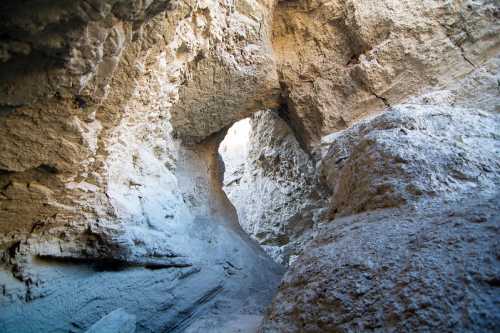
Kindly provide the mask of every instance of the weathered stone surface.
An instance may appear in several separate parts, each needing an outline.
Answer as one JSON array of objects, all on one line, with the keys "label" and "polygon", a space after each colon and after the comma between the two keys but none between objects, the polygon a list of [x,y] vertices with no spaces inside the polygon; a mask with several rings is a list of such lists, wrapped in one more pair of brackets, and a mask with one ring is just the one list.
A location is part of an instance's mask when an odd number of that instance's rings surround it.
[{"label": "weathered stone surface", "polygon": [[176,51],[174,59],[169,59],[173,66],[177,66],[177,71],[171,79],[178,87],[177,99],[170,112],[170,118],[175,134],[185,140],[198,141],[259,110],[279,107],[280,89],[270,41],[271,8],[274,1],[264,0],[242,0],[237,2],[227,1],[218,2],[208,1],[197,1],[194,9],[188,7],[183,10],[191,14],[178,23],[176,32],[171,45]]},{"label": "weathered stone surface", "polygon": [[136,319],[134,315],[128,314],[125,310],[121,309],[117,309],[105,316],[101,319],[89,329],[86,333],[134,333],[136,330]]},{"label": "weathered stone surface", "polygon": [[344,129],[366,115],[382,111],[388,105],[395,104],[429,86],[436,86],[448,83],[455,78],[468,72],[498,52],[499,44],[498,2],[489,0],[475,1],[410,1],[388,0],[373,2],[351,0],[345,1],[302,0],[298,1],[279,1],[274,14],[273,31],[273,42],[281,85],[285,88],[285,96],[291,121],[300,131],[302,140],[313,146],[324,135],[336,130]]},{"label": "weathered stone surface", "polygon": [[[494,1],[405,1],[385,0],[376,4],[366,1],[291,1],[249,0],[225,1],[104,0],[19,1],[5,0],[0,5],[0,332],[84,331],[107,313],[121,307],[137,318],[137,331],[215,331],[241,324],[253,330],[275,290],[282,270],[240,229],[236,212],[222,190],[222,171],[216,150],[225,129],[235,121],[267,108],[276,110],[254,116],[252,143],[240,180],[247,185],[247,193],[230,192],[242,205],[235,204],[244,227],[282,263],[292,262],[323,219],[389,206],[402,211],[423,198],[446,200],[441,207],[456,207],[455,192],[476,198],[490,221],[487,197],[497,191],[498,161],[489,149],[497,142],[497,118],[476,110],[498,111],[498,59],[486,63],[470,77],[443,90],[414,98],[415,92],[450,82],[480,65],[498,51],[498,3]],[[365,123],[353,127],[350,138],[339,134],[320,166],[320,187],[316,187],[315,163],[322,157],[318,139],[411,96],[413,101],[380,118],[389,128],[374,128],[375,141],[364,140],[372,133]],[[471,230],[487,246],[492,228]],[[463,252],[450,252],[471,261],[475,247],[463,245]],[[488,329],[493,320],[485,304],[486,322],[471,327]],[[489,276],[489,262],[477,269]],[[311,312],[311,327],[322,321]],[[429,181],[423,174],[428,171],[437,176]],[[264,328],[282,324],[267,320]],[[358,159],[344,159],[344,150]],[[412,151],[421,163],[414,167]],[[303,264],[291,266],[291,276]],[[349,168],[359,168],[359,177]]]},{"label": "weathered stone surface", "polygon": [[254,115],[242,124],[236,123],[228,132],[219,150],[225,165],[224,182],[224,190],[237,210],[239,221],[245,231],[249,234],[278,262],[287,266],[291,258],[299,255],[306,241],[310,239],[313,223],[313,209],[318,206],[319,196],[316,188],[314,163],[310,156],[302,149],[295,136],[286,123],[275,111],[262,111]]},{"label": "weathered stone surface", "polygon": [[498,283],[500,275],[498,253],[498,235],[500,224],[498,217],[498,196],[491,198],[469,196],[453,203],[426,204],[410,209],[392,209],[376,211],[337,219],[318,228],[318,235],[287,273],[262,328],[262,332],[430,332],[495,332],[498,327],[500,309]]},{"label": "weathered stone surface", "polygon": [[[72,17],[74,8],[89,3],[81,1],[66,8],[58,3],[45,8],[57,21],[50,27],[71,43],[71,48],[85,53],[80,60],[88,65],[89,82],[82,90],[71,83],[71,89],[57,83],[47,88],[43,80],[38,80],[40,91],[30,89],[38,78],[27,68],[23,76],[16,72],[11,76],[13,81],[2,79],[1,84],[14,89],[14,96],[1,89],[2,104],[8,105],[0,112],[0,255],[2,266],[0,277],[0,332],[83,331],[113,309],[122,307],[137,317],[138,331],[183,330],[201,317],[219,325],[225,320],[225,313],[259,316],[270,301],[282,271],[239,227],[234,210],[222,190],[217,145],[221,138],[216,136],[194,146],[185,145],[174,137],[170,114],[181,82],[174,79],[191,59],[175,62],[180,37],[194,44],[202,42],[199,35],[186,35],[181,28],[199,14],[196,7],[207,7],[200,2],[184,2],[165,10],[158,1],[117,3],[110,9],[105,2],[96,2],[96,7],[103,6],[104,14],[78,26],[76,42],[65,31],[67,14]],[[105,34],[109,21],[126,27],[125,41],[121,44],[116,66],[102,74],[104,81],[95,80],[100,74],[100,52],[108,47],[79,32]],[[57,79],[78,80],[70,72],[73,59],[71,51],[57,67]],[[10,11],[14,7],[22,11],[14,20],[22,18],[35,27],[44,25],[44,19],[9,1]],[[1,66],[8,66],[13,61],[32,61],[36,70],[50,70],[41,63],[14,55]],[[226,29],[228,21],[213,21],[213,28]],[[138,17],[127,9],[132,4],[139,7]],[[229,4],[218,4],[214,10],[229,10]],[[227,127],[228,116],[214,131]],[[80,38],[91,46],[77,44]],[[200,134],[201,139],[208,137],[211,132]],[[143,9],[155,7],[155,13]],[[96,86],[107,88],[100,93]]]},{"label": "weathered stone surface", "polygon": [[115,0],[95,1],[71,1],[39,2],[6,0],[0,6],[0,13],[2,36],[0,42],[0,66],[1,70],[0,93],[0,105],[12,107],[25,106],[37,100],[42,100],[50,96],[80,95],[80,103],[86,103],[86,99],[99,100],[105,97],[109,81],[121,58],[122,52],[132,40],[133,34],[137,34],[142,28],[142,23],[165,11],[169,4],[167,0],[139,1],[134,0],[120,1]]},{"label": "weathered stone surface", "polygon": [[500,126],[500,116],[494,111],[498,106],[499,96],[491,93],[498,71],[490,72],[497,60],[493,60],[447,90],[430,92],[413,100],[411,104],[398,105],[382,114],[329,137],[330,145],[319,166],[320,182],[328,187],[329,199],[328,211],[315,226],[313,239],[288,271],[261,328],[263,332],[449,331],[494,332],[500,319],[498,281],[500,275],[498,254],[500,163],[498,130]]},{"label": "weathered stone surface", "polygon": [[[269,96],[277,95],[277,79],[263,80],[262,73],[276,78],[264,21],[269,14],[269,4],[258,2],[241,2],[234,8],[229,4],[198,1],[180,3],[163,13],[161,3],[129,2],[137,9],[125,15],[121,3],[102,2],[87,10],[98,10],[98,14],[85,16],[80,7],[89,7],[88,2],[80,1],[66,7],[61,3],[42,8],[48,14],[39,18],[19,3],[9,2],[4,4],[6,10],[17,13],[3,23],[15,32],[25,22],[32,30],[8,38],[34,39],[33,34],[49,25],[73,51],[61,54],[61,62],[57,68],[57,78],[74,80],[69,73],[74,54],[80,54],[83,62],[89,62],[85,90],[70,83],[71,89],[55,83],[48,88],[28,69],[1,81],[6,87],[0,94],[5,99],[0,116],[0,161],[2,193],[0,230],[6,235],[5,248],[13,245],[21,234],[29,233],[35,223],[53,228],[70,224],[76,233],[87,230],[89,221],[117,221],[136,218],[140,211],[139,195],[144,198],[148,190],[158,199],[160,188],[142,186],[139,178],[149,178],[149,185],[155,185],[158,176],[162,185],[172,189],[175,193],[147,203],[151,205],[164,205],[165,215],[174,215],[180,220],[185,219],[186,211],[182,196],[177,192],[174,172],[178,144],[173,137],[194,138],[198,141],[223,128],[251,111],[233,107],[221,108],[225,101],[235,100],[239,107],[245,98],[257,108],[267,103],[256,101],[254,85],[258,77]],[[110,41],[113,45],[121,44],[115,67],[103,74],[106,84],[96,79],[102,59],[93,59],[91,55],[99,56],[107,47],[86,35],[92,24],[105,25],[95,33],[105,38],[109,21],[131,27],[121,43]],[[222,84],[237,82],[244,84],[235,98],[232,94],[238,89],[223,89],[195,76],[202,72],[194,65],[199,62],[221,65],[226,77],[215,74]],[[204,107],[209,104],[200,101],[206,96],[206,85],[219,90],[220,100],[214,107],[221,117],[212,116],[192,104],[187,111],[176,112],[179,108],[195,102]],[[44,70],[44,63],[37,64],[31,52],[26,59],[9,54],[4,65],[11,69],[10,61],[27,61]],[[67,22],[79,21],[76,38],[67,34]],[[245,43],[253,51],[248,55],[242,54],[238,48]],[[32,94],[30,88],[34,83],[44,91],[40,95]],[[10,102],[11,91],[21,95],[22,101]],[[113,87],[106,93],[97,93],[97,87]],[[41,186],[48,189],[41,194],[34,191]],[[78,44],[80,38],[93,47]],[[270,104],[277,104],[276,98],[269,97]],[[201,88],[196,85],[202,81],[206,83]],[[192,90],[183,98],[185,89]],[[25,75],[30,84],[23,83]],[[227,39],[237,44],[231,46]]]},{"label": "weathered stone surface", "polygon": [[496,153],[498,149],[498,129],[500,125],[499,117],[482,111],[442,106],[408,104],[395,107],[390,111],[369,121],[363,122],[337,135],[320,167],[321,176],[331,191],[330,202],[331,216],[352,214],[382,208],[403,206],[424,197],[452,198],[457,193],[494,192],[498,190],[497,185],[500,162]]}]

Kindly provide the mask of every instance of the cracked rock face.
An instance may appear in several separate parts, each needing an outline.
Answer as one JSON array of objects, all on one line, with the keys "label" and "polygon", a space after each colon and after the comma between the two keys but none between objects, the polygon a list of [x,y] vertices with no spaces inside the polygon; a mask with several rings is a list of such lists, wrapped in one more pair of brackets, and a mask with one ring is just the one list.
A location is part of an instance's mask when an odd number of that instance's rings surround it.
[{"label": "cracked rock face", "polygon": [[498,131],[500,120],[497,110],[499,100],[498,91],[493,97],[487,93],[498,84],[497,58],[445,91],[434,91],[414,99],[411,103],[398,105],[391,110],[327,138],[331,143],[319,166],[320,182],[328,187],[329,212],[315,226],[313,240],[303,249],[304,253],[287,272],[261,328],[262,332],[455,331],[495,331],[499,323],[498,280],[500,274],[498,253],[500,164]]},{"label": "cracked rock face", "polygon": [[[282,278],[284,264],[290,268],[261,329],[265,331],[406,330],[447,329],[488,331],[498,322],[498,260],[494,234],[498,234],[496,197],[498,193],[498,93],[499,7],[497,1],[355,1],[192,0],[182,1],[144,0],[3,0],[0,7],[0,332],[83,332],[118,308],[135,318],[137,332],[230,332],[242,328],[255,331]],[[217,150],[231,124],[250,116],[248,145],[224,168]],[[374,286],[357,275],[359,269],[381,283]],[[402,287],[392,298],[385,293],[395,285]],[[350,252],[365,260],[360,267]],[[463,271],[466,266],[473,267],[477,274]],[[416,292],[405,282],[415,280]],[[442,302],[428,305],[428,298]]]},{"label": "cracked rock face", "polygon": [[499,45],[498,35],[500,27],[498,22],[499,10],[496,1],[408,1],[388,0],[373,2],[351,0],[345,1],[322,1],[300,0],[296,1],[279,1],[274,14],[273,29],[273,46],[276,56],[281,85],[285,88],[285,94],[292,124],[300,130],[300,138],[309,145],[314,146],[323,135],[346,128],[367,115],[382,111],[388,105],[395,104],[427,87],[445,84],[456,77],[466,73],[498,51]]}]

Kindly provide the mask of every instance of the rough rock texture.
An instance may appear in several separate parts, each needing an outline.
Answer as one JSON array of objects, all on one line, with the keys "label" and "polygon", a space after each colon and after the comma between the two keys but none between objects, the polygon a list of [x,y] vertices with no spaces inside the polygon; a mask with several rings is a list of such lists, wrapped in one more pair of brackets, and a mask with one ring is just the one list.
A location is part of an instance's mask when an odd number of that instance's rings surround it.
[{"label": "rough rock texture", "polygon": [[320,166],[321,175],[331,191],[330,202],[331,216],[344,215],[382,208],[396,207],[416,201],[422,197],[434,197],[445,198],[459,193],[478,192],[495,192],[497,188],[499,161],[497,154],[499,148],[498,131],[500,125],[498,116],[475,110],[454,107],[409,104],[395,107],[390,111],[368,122],[363,122],[344,132],[339,133]]},{"label": "rough rock texture", "polygon": [[[16,68],[11,62],[23,61],[23,70],[1,80],[4,87],[1,91],[0,158],[2,198],[10,198],[1,202],[1,227],[4,234],[13,232],[17,235],[30,232],[35,223],[49,221],[50,226],[80,223],[86,229],[88,220],[117,220],[114,207],[129,190],[139,192],[144,188],[122,178],[136,178],[137,160],[147,160],[148,167],[155,169],[145,173],[160,175],[166,187],[175,187],[175,181],[161,165],[175,170],[175,145],[172,136],[190,137],[200,140],[225,127],[246,112],[232,107],[231,111],[223,110],[224,98],[229,101],[237,89],[219,90],[221,101],[216,108],[221,114],[220,119],[207,113],[201,118],[199,109],[193,106],[187,111],[177,112],[178,108],[205,98],[206,89],[194,89],[199,82],[196,76],[199,71],[193,63],[202,61],[198,55],[202,53],[215,64],[219,63],[218,52],[226,43],[220,40],[222,31],[227,38],[245,40],[245,29],[256,29],[254,25],[240,23],[266,16],[265,4],[243,1],[237,5],[247,16],[243,15],[230,4],[206,2],[180,3],[168,11],[152,17],[142,1],[133,2],[144,12],[138,12],[140,24],[123,23],[119,4],[112,5],[103,2],[91,7],[95,22],[72,16],[83,15],[81,7],[89,7],[89,2],[79,1],[68,7],[58,3],[48,6],[41,17],[17,3],[9,2],[2,5],[8,11],[18,13],[6,22],[6,29],[17,32],[23,24],[37,31],[50,28],[61,38],[68,38],[68,53],[62,53],[55,74],[59,80],[71,79],[70,88],[58,83],[45,86],[25,62],[32,63],[36,70],[48,70],[44,62],[38,63],[35,53],[26,55],[27,59],[10,55],[4,59],[6,68]],[[251,73],[259,74],[259,83],[268,84],[262,79],[261,70],[271,76],[274,71],[244,59],[239,49],[225,50],[226,62],[232,59],[230,70],[222,81],[227,83],[239,76],[255,81]],[[118,26],[127,25],[122,35],[110,37],[109,44],[121,47],[112,53],[116,64],[108,68],[102,82],[97,78],[108,47],[88,35],[91,31],[103,38],[107,37],[108,21],[115,22]],[[80,72],[73,78],[71,70],[77,53],[77,60],[88,64],[84,81]],[[72,20],[81,22],[81,44],[67,31]],[[5,38],[39,39],[27,31],[18,37],[13,33]],[[146,147],[147,152],[140,156],[134,155],[134,144],[138,148]],[[228,10],[231,14],[227,20],[214,19]],[[197,33],[190,31],[203,23],[207,26]],[[87,82],[85,87],[76,87],[74,80]],[[5,236],[11,245],[20,237]],[[126,144],[127,162],[118,160],[126,154],[124,150],[119,151]],[[44,90],[39,94],[32,93],[32,87]],[[266,28],[262,26],[261,36],[264,41]],[[269,95],[276,95],[275,89],[268,88]],[[258,49],[255,45],[256,57],[262,60]],[[261,105],[254,97],[248,96],[249,100]],[[121,179],[115,179],[116,170],[121,173]],[[117,188],[116,183],[124,181],[124,187]],[[191,127],[204,126],[212,122],[210,126],[203,129]],[[257,91],[246,87],[240,91]],[[190,95],[182,97],[189,87]],[[250,84],[244,80],[237,79],[239,83]],[[177,199],[164,201],[179,202],[180,194]],[[239,106],[242,101],[241,95],[237,100]],[[268,44],[261,42],[262,49]],[[135,173],[131,175],[121,169]],[[104,92],[97,92],[99,86]]]},{"label": "rough rock texture", "polygon": [[454,332],[495,332],[498,328],[500,306],[498,284],[500,274],[498,254],[498,238],[500,223],[498,216],[498,196],[489,199],[469,196],[451,204],[443,203],[417,206],[413,209],[392,209],[367,213],[341,218],[318,229],[318,237],[307,247],[305,255],[299,258],[284,279],[263,328],[263,332]]},{"label": "rough rock texture", "polygon": [[[323,138],[322,145],[312,152],[316,156],[308,156],[300,143],[300,133],[290,128],[284,120],[290,121],[285,109],[278,112],[262,112],[253,116],[250,121],[245,120],[245,126],[231,128],[222,144],[220,152],[225,162],[224,188],[238,212],[240,223],[247,232],[252,235],[274,259],[283,264],[287,264],[290,257],[302,253],[303,244],[310,238],[310,232],[319,216],[326,212],[316,209],[323,206],[322,197],[326,186],[327,191],[335,191],[334,186],[341,186],[343,193],[334,195],[344,195],[343,202],[339,197],[329,210],[332,217],[342,209],[335,206],[345,204],[359,207],[348,207],[345,213],[352,213],[366,205],[376,207],[377,203],[364,202],[362,197],[365,191],[393,191],[390,181],[375,186],[369,183],[361,184],[364,180],[354,174],[347,178],[342,174],[338,175],[338,170],[343,168],[343,159],[349,152],[351,142],[343,142],[335,155],[324,156],[331,143],[339,139],[339,134],[335,133]],[[439,105],[446,109],[458,104],[467,107],[477,107],[487,111],[498,111],[498,74],[499,60],[497,56],[486,62],[470,75],[458,81],[447,85],[446,89],[431,90],[428,86],[429,93],[409,98],[413,103],[428,105]],[[388,205],[410,201],[415,198],[410,192],[415,191],[445,191],[440,183],[423,185],[423,181],[415,182],[413,178],[407,185],[409,192],[396,194],[389,200],[389,194],[369,199]],[[371,156],[367,155],[350,167],[380,172],[387,167],[400,172],[394,161],[402,157],[387,156],[380,160],[378,165],[373,165]],[[437,144],[428,140],[421,143],[421,149],[426,150],[428,145],[436,148],[435,155],[445,154],[452,155],[458,151],[441,151]],[[314,174],[314,160],[325,158],[317,181]],[[448,173],[453,166],[446,164],[440,166],[441,173]],[[431,169],[436,168],[434,159],[423,161]],[[429,119],[426,126],[439,126],[437,120]],[[468,128],[463,127],[461,136],[467,135]],[[333,184],[332,178],[339,179],[340,185]],[[360,140],[360,137],[354,138],[347,137],[343,140]],[[351,188],[357,188],[358,193],[349,193]],[[414,123],[414,119],[405,119],[404,122]],[[405,161],[416,156],[405,156]],[[359,136],[365,136],[365,132],[361,130]],[[411,107],[418,111],[417,105]],[[371,147],[375,152],[378,147]],[[403,126],[396,121],[398,127]],[[405,140],[412,140],[411,136]],[[362,140],[371,140],[367,137]]]},{"label": "rough rock texture", "polygon": [[[137,317],[137,332],[215,331],[239,326],[254,330],[280,279],[281,269],[241,230],[235,210],[222,190],[222,168],[217,150],[226,128],[238,120],[265,109],[275,110],[255,116],[249,163],[240,179],[255,182],[240,199],[256,207],[237,207],[244,225],[256,227],[249,231],[283,263],[303,251],[302,245],[325,217],[334,217],[385,206],[410,205],[419,198],[447,199],[454,193],[468,193],[479,200],[497,189],[498,152],[483,142],[497,143],[498,123],[493,116],[483,115],[475,109],[498,111],[498,60],[486,62],[499,48],[498,2],[494,0],[408,1],[347,1],[197,0],[175,1],[151,0],[64,0],[50,1],[4,0],[0,8],[0,332],[81,332],[118,307]],[[431,86],[444,85],[477,67],[476,75],[447,90],[420,96],[385,119],[390,126],[379,141],[367,141],[356,131],[372,131],[366,123],[353,128],[351,137],[334,135],[336,142],[320,166],[319,188],[310,170],[321,156],[320,138]],[[351,167],[370,173],[364,163],[372,163],[377,172],[392,171],[386,178],[352,176]],[[344,159],[343,151],[354,155],[372,147],[357,160]],[[412,165],[412,150],[421,163],[420,169],[406,168]],[[387,147],[408,148],[400,157]],[[265,201],[261,206],[248,200],[258,195]],[[431,122],[420,109],[438,115]],[[431,170],[437,178],[428,180],[422,172]],[[264,327],[281,324],[268,318]],[[485,329],[495,319],[486,314]],[[380,157],[394,160],[387,168]],[[442,207],[455,207],[456,202],[444,202]],[[483,135],[488,131],[494,135],[489,142]],[[293,264],[289,277],[301,267]],[[279,298],[272,309],[278,316]],[[418,120],[423,128],[410,125]],[[485,246],[490,235],[484,231]]]},{"label": "rough rock texture", "polygon": [[[228,3],[183,2],[168,8],[158,1],[96,2],[87,1],[38,3],[35,12],[19,2],[2,2],[2,8],[13,15],[3,21],[2,49],[13,40],[32,42],[33,52],[22,55],[8,47],[2,64],[0,130],[0,253],[2,265],[0,277],[0,332],[84,331],[108,312],[121,307],[137,317],[137,331],[182,331],[200,319],[216,327],[233,316],[259,316],[272,296],[282,271],[239,227],[234,210],[223,192],[217,148],[221,136],[207,137],[229,124],[235,116],[231,114],[203,132],[197,131],[197,141],[208,138],[197,145],[189,146],[174,138],[174,103],[184,103],[179,96],[180,87],[192,78],[190,63],[196,60],[180,41],[203,45],[209,57],[215,57],[215,46],[202,40],[211,30],[224,31],[226,38],[233,38],[247,25],[236,27],[228,20],[211,20],[212,15],[229,12],[243,22],[245,17]],[[55,59],[51,54],[38,55],[49,29],[61,43],[56,64],[49,66],[46,61]],[[188,34],[185,27],[194,28],[200,15],[212,23],[200,34]],[[87,19],[81,8],[93,14]],[[188,99],[203,98],[192,93]],[[238,49],[234,58],[242,59]],[[82,72],[72,70],[81,65]]]},{"label": "rough rock texture", "polygon": [[176,135],[184,139],[197,141],[259,110],[278,107],[279,103],[280,91],[270,39],[271,11],[274,0],[248,0],[230,1],[226,0],[221,2],[207,1],[194,2],[194,9],[189,7],[183,11],[192,15],[177,25],[177,33],[172,43],[176,48],[176,59],[171,59],[172,66],[176,67],[175,77],[169,78],[178,86],[177,99],[170,112],[171,122]]},{"label": "rough rock texture", "polygon": [[318,206],[319,195],[315,186],[314,163],[310,156],[303,151],[295,136],[286,123],[275,111],[262,111],[234,125],[228,132],[219,149],[225,166],[224,181],[224,190],[237,210],[239,221],[245,231],[249,234],[278,262],[287,266],[290,259],[300,254],[305,242],[309,240],[313,222],[313,208]]},{"label": "rough rock texture", "polygon": [[447,90],[430,92],[406,104],[395,106],[384,114],[362,122],[327,139],[331,143],[319,166],[321,182],[329,188],[329,205],[324,220],[315,226],[314,239],[304,248],[304,253],[287,272],[260,331],[267,332],[441,331],[495,332],[498,328],[500,308],[498,239],[500,227],[499,211],[500,165],[500,118],[497,111],[500,100],[498,92],[498,58],[490,62]]},{"label": "rough rock texture", "polygon": [[0,62],[1,70],[0,95],[0,103],[3,107],[12,108],[28,105],[35,101],[56,95],[66,97],[78,94],[77,103],[87,103],[87,99],[99,100],[105,97],[108,85],[124,51],[133,39],[137,40],[143,31],[143,23],[164,12],[169,6],[169,1],[164,0],[142,1],[130,0],[124,1],[110,0],[98,1],[94,0],[86,1],[81,0],[73,1],[66,0],[54,1],[27,1],[5,0],[0,6],[1,19]]},{"label": "rough rock texture", "polygon": [[386,0],[381,1],[333,0],[299,0],[295,1],[279,1],[274,14],[273,31],[273,42],[281,85],[284,89],[291,123],[299,130],[301,140],[310,146],[316,144],[323,135],[345,128],[366,115],[381,111],[388,105],[395,104],[429,86],[442,85],[471,70],[499,51],[500,41],[498,37],[500,31],[498,2],[493,0],[468,1]]}]

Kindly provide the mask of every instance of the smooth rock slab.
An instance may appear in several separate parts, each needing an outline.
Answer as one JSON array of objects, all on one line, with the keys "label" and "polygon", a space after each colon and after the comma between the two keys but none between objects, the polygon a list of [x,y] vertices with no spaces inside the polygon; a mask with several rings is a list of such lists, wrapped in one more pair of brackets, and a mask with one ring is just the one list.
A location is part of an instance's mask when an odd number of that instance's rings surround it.
[{"label": "smooth rock slab", "polygon": [[134,333],[136,329],[136,316],[128,313],[123,309],[119,309],[115,310],[104,317],[91,327],[86,333]]}]

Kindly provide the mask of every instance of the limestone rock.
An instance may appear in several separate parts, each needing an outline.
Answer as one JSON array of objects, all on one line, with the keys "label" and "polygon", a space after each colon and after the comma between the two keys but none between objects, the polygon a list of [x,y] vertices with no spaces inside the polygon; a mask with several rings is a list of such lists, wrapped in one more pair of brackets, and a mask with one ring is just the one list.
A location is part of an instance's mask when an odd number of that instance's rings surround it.
[{"label": "limestone rock", "polygon": [[[500,118],[496,112],[499,96],[486,94],[496,83],[488,73],[496,59],[446,90],[433,91],[414,99],[412,103],[395,106],[383,114],[364,121],[327,139],[331,142],[319,166],[320,182],[328,187],[329,211],[315,226],[313,239],[287,272],[261,328],[261,332],[276,332],[441,331],[494,332],[499,323],[498,282],[499,272],[498,252],[500,163],[498,130]],[[483,105],[487,111],[478,108]]]}]

